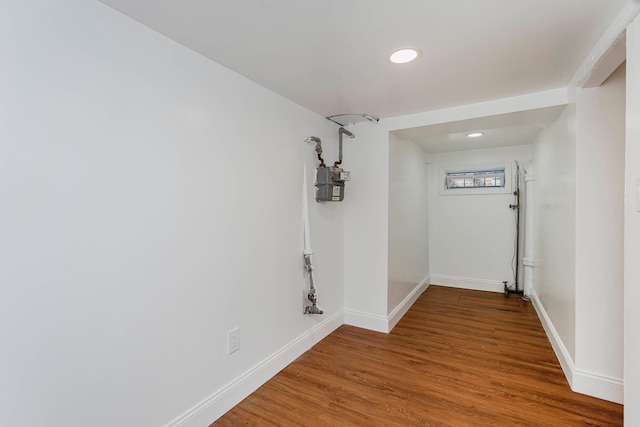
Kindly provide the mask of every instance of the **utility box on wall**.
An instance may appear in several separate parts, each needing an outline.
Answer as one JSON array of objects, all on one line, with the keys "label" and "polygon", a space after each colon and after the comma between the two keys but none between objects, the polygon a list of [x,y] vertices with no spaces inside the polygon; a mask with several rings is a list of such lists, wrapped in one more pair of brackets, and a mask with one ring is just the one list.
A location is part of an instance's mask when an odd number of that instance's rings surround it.
[{"label": "utility box on wall", "polygon": [[346,171],[339,167],[342,163],[342,135],[345,134],[353,139],[354,135],[340,126],[339,133],[339,151],[338,160],[329,168],[322,157],[322,148],[320,138],[313,136],[307,138],[304,142],[316,144],[315,150],[320,164],[317,169],[315,186],[316,188],[316,202],[322,202],[326,201],[337,202],[343,201],[345,182],[350,180],[350,172]]},{"label": "utility box on wall", "polygon": [[342,201],[344,198],[344,194],[345,182],[350,180],[350,172],[345,171],[341,168],[335,166],[331,167],[321,166],[317,168],[316,183],[316,201]]}]

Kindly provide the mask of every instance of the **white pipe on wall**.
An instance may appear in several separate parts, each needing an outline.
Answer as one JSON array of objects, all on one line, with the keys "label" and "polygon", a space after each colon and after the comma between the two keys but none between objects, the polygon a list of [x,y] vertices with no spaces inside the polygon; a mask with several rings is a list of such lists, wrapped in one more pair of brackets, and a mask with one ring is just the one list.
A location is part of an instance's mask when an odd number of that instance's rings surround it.
[{"label": "white pipe on wall", "polygon": [[524,165],[525,179],[525,247],[523,261],[523,269],[524,295],[529,296],[532,292],[534,268],[534,255],[533,226],[534,228],[533,219],[534,219],[533,212],[534,206],[533,202],[534,180],[535,180],[533,164],[530,162]]},{"label": "white pipe on wall", "polygon": [[311,247],[310,233],[309,216],[308,198],[307,181],[307,176],[306,165],[304,165],[303,170],[303,188],[302,195],[303,199],[302,204],[303,227],[304,249],[304,255],[310,255],[313,253]]}]

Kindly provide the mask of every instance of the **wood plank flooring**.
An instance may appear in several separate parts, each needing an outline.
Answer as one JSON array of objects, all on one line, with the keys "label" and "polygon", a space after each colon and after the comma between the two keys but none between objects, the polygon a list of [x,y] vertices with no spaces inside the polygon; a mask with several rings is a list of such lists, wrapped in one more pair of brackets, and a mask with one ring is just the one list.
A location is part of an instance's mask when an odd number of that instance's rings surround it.
[{"label": "wood plank flooring", "polygon": [[619,405],[572,392],[531,304],[513,295],[506,301],[503,294],[464,290],[431,285],[389,335],[347,326],[342,326],[299,358],[217,421],[211,426],[541,426],[623,426],[623,407]]}]

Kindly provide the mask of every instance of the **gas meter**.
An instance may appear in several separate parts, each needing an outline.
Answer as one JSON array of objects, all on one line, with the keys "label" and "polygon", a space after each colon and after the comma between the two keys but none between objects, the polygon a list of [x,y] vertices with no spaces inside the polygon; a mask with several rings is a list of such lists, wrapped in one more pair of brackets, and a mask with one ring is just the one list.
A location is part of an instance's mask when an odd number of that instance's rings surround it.
[{"label": "gas meter", "polygon": [[316,182],[316,201],[342,201],[344,198],[344,192],[345,182],[350,180],[350,172],[346,171],[339,167],[335,166],[330,167],[324,166],[319,166],[317,169]]},{"label": "gas meter", "polygon": [[316,180],[316,202],[329,201],[343,201],[344,197],[344,192],[345,182],[350,180],[350,172],[346,171],[339,166],[342,162],[342,135],[346,133],[349,137],[354,138],[353,134],[342,127],[339,128],[339,154],[338,161],[334,162],[334,166],[326,166],[322,154],[321,138],[311,136],[304,141],[308,142],[312,142],[316,144],[315,150],[320,164],[317,169]]}]

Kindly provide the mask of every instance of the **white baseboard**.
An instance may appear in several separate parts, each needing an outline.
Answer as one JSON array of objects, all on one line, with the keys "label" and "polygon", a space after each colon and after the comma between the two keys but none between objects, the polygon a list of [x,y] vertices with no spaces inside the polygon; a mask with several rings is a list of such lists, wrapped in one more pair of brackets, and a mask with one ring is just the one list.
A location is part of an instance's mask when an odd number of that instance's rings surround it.
[{"label": "white baseboard", "polygon": [[620,404],[624,404],[624,381],[619,378],[615,378],[586,371],[576,368],[574,371],[573,385],[572,390],[576,392]]},{"label": "white baseboard", "polygon": [[344,309],[344,323],[348,325],[362,328],[374,331],[388,333],[388,317],[349,309]]},{"label": "white baseboard", "polygon": [[562,368],[566,378],[572,390],[575,392],[610,401],[621,404],[623,404],[624,398],[624,383],[622,379],[610,377],[590,372],[576,368],[575,364],[552,322],[534,290],[532,290],[530,296],[534,307]]},{"label": "white baseboard", "polygon": [[548,338],[570,386],[573,391],[573,379],[575,368],[574,362],[556,329],[538,297],[534,289],[531,292],[530,298]]},{"label": "white baseboard", "polygon": [[297,358],[343,324],[344,314],[342,310],[335,314],[291,342],[229,383],[224,386],[202,401],[169,423],[164,427],[176,427],[180,426],[193,427],[206,427],[236,405]]},{"label": "white baseboard", "polygon": [[428,287],[430,283],[430,277],[428,274],[401,303],[388,315],[387,327],[387,331],[390,332],[411,307],[420,296]]},{"label": "white baseboard", "polygon": [[378,315],[349,309],[344,309],[344,323],[348,325],[362,328],[378,332],[389,333],[409,309],[421,294],[427,289],[430,279],[428,274],[390,314],[387,316]]},{"label": "white baseboard", "polygon": [[435,285],[440,285],[449,287],[496,292],[504,292],[504,285],[502,281],[481,279],[443,275],[431,274],[431,283]]}]

